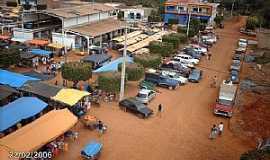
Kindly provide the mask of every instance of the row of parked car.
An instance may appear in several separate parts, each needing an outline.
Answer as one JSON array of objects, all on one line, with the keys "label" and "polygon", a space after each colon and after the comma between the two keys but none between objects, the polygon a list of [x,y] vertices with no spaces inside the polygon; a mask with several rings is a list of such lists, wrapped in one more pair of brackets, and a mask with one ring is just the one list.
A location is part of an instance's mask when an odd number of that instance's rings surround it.
[{"label": "row of parked car", "polygon": [[207,34],[201,37],[201,40],[195,44],[190,44],[179,50],[171,57],[167,59],[164,59],[162,64],[158,68],[154,69],[149,69],[145,72],[145,76],[144,80],[140,82],[138,94],[134,97],[125,99],[119,102],[119,105],[121,109],[132,112],[138,115],[139,117],[146,118],[153,114],[153,110],[152,110],[146,106],[157,94],[156,90],[156,86],[167,88],[173,90],[179,87],[179,86],[187,84],[188,82],[197,83],[201,80],[202,76],[202,70],[196,69],[196,65],[199,64],[200,60],[203,56],[207,55],[209,46],[210,48],[215,42],[216,44],[217,39],[214,33],[208,34],[208,31]]},{"label": "row of parked car", "polygon": [[247,44],[247,40],[245,39],[239,39],[238,44],[238,48],[236,49],[234,54],[232,58],[232,63],[230,67],[230,80],[235,84],[239,83],[239,73],[241,69],[241,65],[243,60],[244,60],[244,55],[246,51]]},{"label": "row of parked car", "polygon": [[219,94],[218,98],[214,107],[214,114],[223,116],[228,117],[232,117],[233,113],[233,107],[237,90],[237,85],[235,85],[239,83],[239,76],[241,68],[241,66],[247,46],[247,40],[243,39],[239,39],[238,44],[238,48],[236,49],[234,54],[232,58],[232,63],[230,67],[230,77],[228,80],[224,80],[219,89]]}]

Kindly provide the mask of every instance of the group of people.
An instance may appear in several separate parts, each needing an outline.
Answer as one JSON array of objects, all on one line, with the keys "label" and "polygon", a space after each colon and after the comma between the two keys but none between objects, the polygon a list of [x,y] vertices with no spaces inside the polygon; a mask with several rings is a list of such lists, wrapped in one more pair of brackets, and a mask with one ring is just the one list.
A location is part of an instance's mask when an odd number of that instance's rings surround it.
[{"label": "group of people", "polygon": [[218,125],[214,124],[211,129],[209,137],[209,139],[213,140],[214,138],[215,140],[218,135],[221,136],[223,132],[224,128],[224,126],[223,122],[220,122]]}]

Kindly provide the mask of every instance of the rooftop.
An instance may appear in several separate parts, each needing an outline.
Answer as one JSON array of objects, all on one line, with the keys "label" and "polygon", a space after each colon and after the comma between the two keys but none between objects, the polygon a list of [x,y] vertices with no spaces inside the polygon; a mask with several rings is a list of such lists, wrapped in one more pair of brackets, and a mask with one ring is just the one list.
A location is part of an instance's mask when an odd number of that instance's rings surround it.
[{"label": "rooftop", "polygon": [[77,6],[68,7],[53,9],[49,9],[44,11],[44,13],[49,14],[53,16],[64,18],[71,18],[79,16],[84,16],[93,14],[101,12],[105,12],[114,10],[114,8],[101,3],[94,3],[90,4]]},{"label": "rooftop", "polygon": [[83,25],[70,28],[69,30],[91,37],[96,37],[101,35],[107,33],[120,29],[124,29],[125,25],[126,24],[122,21],[116,20],[112,18],[107,19],[103,20],[94,23],[90,23]]},{"label": "rooftop", "polygon": [[200,0],[168,0],[164,3],[167,4],[183,4],[198,5],[206,5],[216,7],[218,6],[218,3],[201,2]]}]

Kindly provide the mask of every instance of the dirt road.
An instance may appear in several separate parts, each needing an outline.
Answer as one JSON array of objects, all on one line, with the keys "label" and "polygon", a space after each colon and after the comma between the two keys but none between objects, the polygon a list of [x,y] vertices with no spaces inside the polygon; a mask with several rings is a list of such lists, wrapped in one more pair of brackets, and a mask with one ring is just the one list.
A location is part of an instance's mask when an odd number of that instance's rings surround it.
[{"label": "dirt road", "polygon": [[[95,115],[104,121],[109,127],[108,132],[99,138],[96,131],[91,131],[84,129],[80,123],[74,128],[79,131],[79,141],[72,142],[69,147],[69,151],[60,155],[55,159],[64,160],[71,160],[80,159],[80,151],[87,142],[93,139],[101,141],[104,145],[100,159],[103,160],[238,160],[241,153],[247,150],[251,147],[248,143],[240,140],[231,133],[228,128],[228,119],[214,116],[212,112],[212,106],[217,98],[218,90],[209,87],[212,76],[217,75],[220,81],[228,76],[228,69],[231,62],[231,56],[236,45],[237,40],[240,36],[238,30],[243,23],[243,19],[240,22],[236,21],[229,22],[225,24],[225,29],[217,31],[221,38],[216,45],[211,48],[212,56],[211,61],[207,61],[204,57],[199,66],[203,71],[203,80],[198,84],[189,84],[181,87],[174,91],[170,91],[165,89],[161,89],[162,93],[158,94],[156,99],[148,106],[156,111],[159,103],[163,104],[165,109],[160,118],[155,115],[149,119],[143,120],[131,114],[120,111],[116,103],[104,104],[101,108],[92,108],[91,114]],[[221,122],[225,122],[225,134],[212,141],[208,139],[210,128],[213,124]],[[137,85],[130,83],[128,90],[128,96],[134,96],[137,91]]]}]

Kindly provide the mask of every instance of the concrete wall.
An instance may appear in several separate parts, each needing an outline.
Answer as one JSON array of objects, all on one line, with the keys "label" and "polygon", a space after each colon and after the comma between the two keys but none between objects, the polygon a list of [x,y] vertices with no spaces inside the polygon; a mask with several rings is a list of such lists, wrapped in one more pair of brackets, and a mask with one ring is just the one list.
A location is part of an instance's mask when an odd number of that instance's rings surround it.
[{"label": "concrete wall", "polygon": [[41,14],[37,15],[38,14],[24,14],[24,22],[26,22],[37,21],[38,19],[41,20],[48,18],[49,18],[49,16]]},{"label": "concrete wall", "polygon": [[109,12],[103,12],[105,13],[95,14],[89,15],[89,17],[87,16],[76,17],[67,19],[64,20],[64,25],[65,29],[66,27],[70,27],[80,24],[86,23],[99,21],[100,18],[100,20],[109,18],[110,16]]},{"label": "concrete wall", "polygon": [[64,41],[64,45],[68,47],[69,48],[75,48],[75,37],[76,37],[75,35],[71,35],[67,34],[66,37],[62,38],[62,34],[53,32],[52,35],[52,42],[55,43],[63,44],[62,42]]}]

